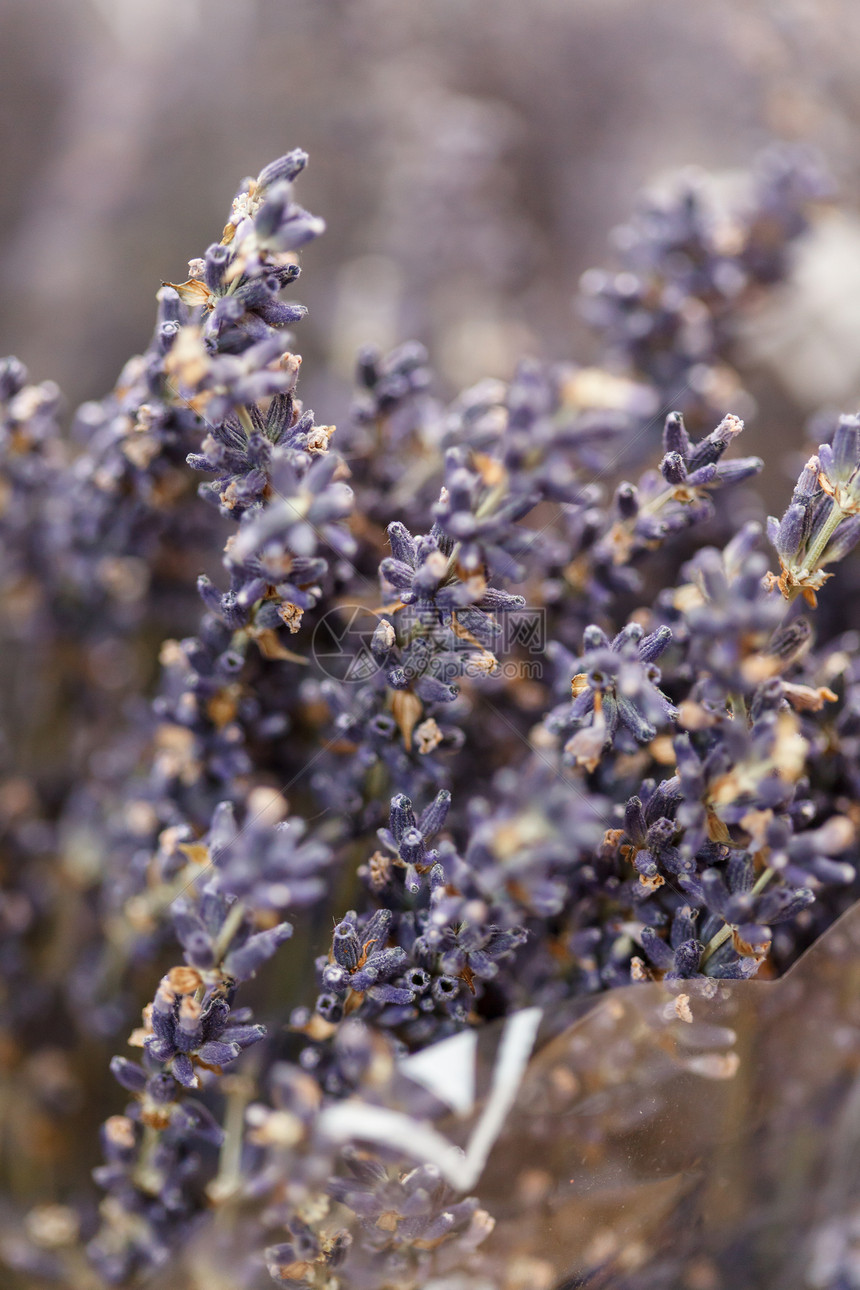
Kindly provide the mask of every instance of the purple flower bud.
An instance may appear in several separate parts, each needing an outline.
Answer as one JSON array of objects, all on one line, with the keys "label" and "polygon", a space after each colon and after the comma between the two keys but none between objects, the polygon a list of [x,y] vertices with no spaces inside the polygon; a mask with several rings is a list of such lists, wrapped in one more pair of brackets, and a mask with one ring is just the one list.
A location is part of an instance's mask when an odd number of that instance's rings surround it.
[{"label": "purple flower bud", "polygon": [[659,969],[665,971],[670,971],[674,965],[674,953],[666,942],[659,937],[653,928],[647,926],[642,929],[641,938],[642,945],[650,961]]},{"label": "purple flower bud", "polygon": [[332,939],[332,951],[337,964],[346,969],[351,970],[357,967],[361,953],[361,943],[353,923],[344,921],[335,926]]},{"label": "purple flower bud", "polygon": [[397,590],[403,590],[411,588],[414,576],[414,569],[405,563],[391,557],[385,557],[380,564],[380,570],[385,580]]},{"label": "purple flower bud", "polygon": [[261,189],[282,181],[291,182],[304,170],[308,163],[308,155],[304,150],[297,148],[265,166],[257,178],[257,186]]},{"label": "purple flower bud", "polygon": [[218,291],[221,287],[225,271],[232,257],[232,253],[226,245],[214,244],[207,249],[205,256],[205,269],[204,273],[206,284],[212,291]]},{"label": "purple flower bud", "polygon": [[414,990],[401,986],[397,986],[390,983],[380,983],[370,987],[367,994],[375,1003],[401,1005],[411,1003],[415,996]]},{"label": "purple flower bud", "polygon": [[[764,463],[761,458],[752,457],[737,458],[721,462],[716,466],[715,475],[720,484],[726,486],[740,482],[758,473],[763,469]],[[690,482],[700,483],[705,481],[698,479],[698,471],[696,476],[690,476]]]},{"label": "purple flower bud", "polygon": [[792,496],[792,503],[807,504],[821,491],[819,482],[820,464],[818,457],[813,455],[806,463],[799,477]]},{"label": "purple flower bud", "polygon": [[389,824],[390,832],[398,845],[406,831],[415,827],[417,822],[410,800],[401,793],[392,798],[390,805]]},{"label": "purple flower bud", "polygon": [[704,947],[695,939],[684,941],[675,949],[673,967],[668,975],[670,978],[687,979],[697,974]]},{"label": "purple flower bud", "polygon": [[691,453],[691,443],[685,427],[683,417],[680,412],[672,412],[667,415],[664,425],[663,436],[664,452],[679,455],[685,462]]},{"label": "purple flower bud", "polygon": [[299,321],[307,315],[307,307],[300,304],[286,303],[269,300],[256,307],[254,312],[267,324],[271,327],[284,327]]},{"label": "purple flower bud", "polygon": [[668,452],[661,461],[660,470],[665,480],[672,485],[680,485],[686,482],[687,476],[687,470],[682,456],[676,452]]},{"label": "purple flower bud", "polygon": [[785,513],[779,525],[775,543],[780,558],[785,561],[792,561],[799,551],[803,541],[807,520],[807,507],[799,503],[792,503]]},{"label": "purple flower bud", "polygon": [[276,927],[251,936],[244,943],[228,952],[223,959],[224,970],[238,980],[246,980],[253,976],[268,958],[272,956],[280,945],[292,935],[293,929],[291,923],[283,922]]},{"label": "purple flower bud", "polygon": [[456,686],[447,684],[432,676],[424,676],[417,681],[414,688],[419,697],[427,703],[446,703],[451,702],[457,697],[458,691]]},{"label": "purple flower bud", "polygon": [[417,864],[422,863],[426,855],[426,847],[424,839],[419,827],[408,829],[402,835],[399,846],[400,857],[408,864]]},{"label": "purple flower bud", "polygon": [[644,662],[653,662],[662,655],[671,642],[672,638],[672,632],[670,628],[664,625],[643,638],[639,643],[638,652],[640,659]]},{"label": "purple flower bud", "polygon": [[137,1065],[120,1056],[116,1056],[111,1059],[110,1066],[111,1072],[124,1089],[139,1094],[145,1088],[147,1079],[146,1073]]},{"label": "purple flower bud", "polygon": [[345,993],[350,988],[350,979],[349,972],[343,967],[338,964],[326,963],[321,974],[321,983],[326,990],[340,995]]},{"label": "purple flower bud", "polygon": [[318,996],[315,1007],[317,1013],[325,1020],[331,1022],[336,1022],[340,1020],[343,1010],[341,1001],[335,995],[328,993],[323,993]]},{"label": "purple flower bud", "polygon": [[239,1045],[221,1041],[213,1040],[203,1045],[199,1051],[200,1059],[209,1065],[220,1066],[226,1065],[233,1061],[242,1051]]},{"label": "purple flower bud", "polygon": [[855,416],[841,416],[834,434],[832,444],[832,477],[834,481],[846,483],[860,464],[860,420]]},{"label": "purple flower bud", "polygon": [[173,1059],[171,1067],[174,1078],[184,1087],[196,1087],[198,1083],[190,1056],[186,1053],[178,1053]]},{"label": "purple flower bud", "polygon": [[441,790],[434,799],[423,811],[418,822],[418,827],[425,839],[431,839],[440,831],[443,826],[451,804],[451,793],[447,790]]},{"label": "purple flower bud", "polygon": [[459,997],[461,990],[461,982],[456,978],[446,975],[435,978],[431,987],[433,996],[437,1003],[447,1007],[454,1003]]},{"label": "purple flower bud", "polygon": [[615,503],[620,519],[631,519],[637,516],[639,509],[638,492],[632,484],[625,482],[618,486],[615,493]]},{"label": "purple flower bud", "polygon": [[257,235],[262,244],[269,248],[282,252],[298,249],[324,232],[326,223],[292,202],[290,182],[278,181],[267,189],[265,200],[256,215],[254,222]]},{"label": "purple flower bud", "polygon": [[391,547],[393,558],[408,566],[413,569],[415,560],[415,544],[411,535],[404,525],[398,522],[394,522],[388,526],[387,533]]},{"label": "purple flower bud", "polygon": [[616,699],[619,719],[630,729],[637,741],[644,743],[648,742],[656,736],[656,728],[635,705],[631,700],[619,694]]},{"label": "purple flower bud", "polygon": [[626,835],[635,843],[641,844],[644,839],[646,830],[644,814],[641,801],[637,795],[629,799],[625,807],[624,824]]},{"label": "purple flower bud", "polygon": [[172,1076],[166,1072],[162,1072],[149,1078],[146,1083],[146,1094],[151,1100],[160,1105],[165,1105],[175,1101],[178,1092],[176,1082]]}]

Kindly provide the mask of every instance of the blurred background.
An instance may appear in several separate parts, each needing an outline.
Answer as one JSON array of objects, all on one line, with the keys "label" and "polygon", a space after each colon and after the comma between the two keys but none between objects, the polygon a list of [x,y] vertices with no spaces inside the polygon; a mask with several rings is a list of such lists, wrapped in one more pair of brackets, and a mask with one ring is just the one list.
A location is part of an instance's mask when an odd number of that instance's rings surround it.
[{"label": "blurred background", "polygon": [[[217,236],[239,179],[298,144],[312,154],[300,199],[329,222],[327,237],[307,250],[298,296],[311,310],[301,329],[304,392],[323,421],[342,417],[356,347],[417,337],[427,343],[444,387],[457,388],[483,375],[508,375],[520,353],[588,357],[588,340],[573,304],[579,274],[592,263],[611,263],[608,231],[629,212],[637,189],[679,166],[739,169],[773,136],[819,144],[850,206],[859,188],[854,143],[860,108],[854,53],[860,41],[860,5],[847,0],[528,0],[240,0],[0,0],[0,353],[17,352],[36,379],[56,378],[71,405],[107,391],[127,355],[145,346],[152,323],[154,293],[162,279],[183,280],[187,262]],[[860,235],[845,210],[825,221],[798,264],[794,282],[755,327],[753,390],[766,390],[769,428],[801,420],[823,400],[850,407],[860,393]]]}]

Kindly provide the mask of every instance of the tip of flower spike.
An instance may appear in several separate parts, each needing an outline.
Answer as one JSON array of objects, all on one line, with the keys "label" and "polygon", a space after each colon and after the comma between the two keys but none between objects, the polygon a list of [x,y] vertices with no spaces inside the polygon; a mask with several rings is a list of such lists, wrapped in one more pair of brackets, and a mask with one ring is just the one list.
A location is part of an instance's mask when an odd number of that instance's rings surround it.
[{"label": "tip of flower spike", "polygon": [[309,156],[303,149],[297,148],[270,163],[262,169],[256,181],[258,188],[264,188],[274,183],[283,181],[290,182],[296,178],[308,164]]},{"label": "tip of flower spike", "polygon": [[744,430],[744,424],[743,420],[734,414],[727,414],[716,428],[714,434],[719,436],[724,441],[730,441],[738,435]]}]

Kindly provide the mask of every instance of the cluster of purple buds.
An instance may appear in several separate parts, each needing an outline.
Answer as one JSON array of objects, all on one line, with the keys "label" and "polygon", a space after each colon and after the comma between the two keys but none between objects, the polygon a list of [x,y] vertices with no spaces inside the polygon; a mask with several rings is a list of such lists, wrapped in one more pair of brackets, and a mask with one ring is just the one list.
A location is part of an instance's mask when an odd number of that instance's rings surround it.
[{"label": "cluster of purple buds", "polygon": [[631,742],[648,743],[677,716],[676,709],[659,687],[660,672],[655,663],[669,645],[672,633],[666,626],[646,635],[639,623],[630,623],[611,641],[597,625],[588,626],[583,637],[584,653],[572,662],[576,672],[571,678],[572,701],[553,710],[545,722],[549,733],[564,737],[564,755],[574,764],[593,770],[598,766],[605,747],[615,744],[622,749]]},{"label": "cluster of purple buds", "polygon": [[832,185],[820,160],[808,149],[779,145],[765,151],[758,160],[748,203],[726,211],[697,173],[686,174],[671,194],[643,199],[633,221],[615,231],[614,241],[622,256],[621,271],[589,270],[581,281],[581,312],[599,333],[615,365],[648,382],[660,392],[660,403],[683,407],[700,423],[744,397],[736,375],[724,361],[737,313],[760,286],[776,282],[787,273],[789,245],[809,228],[810,207],[832,196]]},{"label": "cluster of purple buds", "polygon": [[379,867],[384,871],[393,864],[404,868],[404,885],[407,891],[414,894],[420,889],[422,875],[432,872],[438,858],[438,851],[428,849],[427,845],[443,827],[451,802],[451,793],[443,789],[417,818],[411,801],[401,794],[392,799],[388,827],[378,829],[378,837],[392,858],[387,861],[383,859]]},{"label": "cluster of purple buds", "polygon": [[792,495],[791,502],[780,522],[771,516],[768,522],[768,534],[779,556],[781,573],[770,577],[772,582],[789,601],[801,593],[811,606],[815,607],[818,591],[832,575],[824,567],[845,557],[860,539],[860,422],[857,417],[841,417],[834,433],[832,444],[824,443],[804,466]]},{"label": "cluster of purple buds", "polygon": [[722,461],[723,454],[743,428],[743,422],[733,415],[726,416],[714,430],[697,443],[692,445],[680,413],[671,413],[666,419],[663,435],[664,456],[658,472],[648,471],[636,485],[624,482],[615,490],[614,505],[616,522],[602,540],[603,551],[616,563],[625,563],[636,553],[656,546],[690,526],[708,519],[713,512],[712,492],[755,475],[764,465],[760,459],[752,457]]}]

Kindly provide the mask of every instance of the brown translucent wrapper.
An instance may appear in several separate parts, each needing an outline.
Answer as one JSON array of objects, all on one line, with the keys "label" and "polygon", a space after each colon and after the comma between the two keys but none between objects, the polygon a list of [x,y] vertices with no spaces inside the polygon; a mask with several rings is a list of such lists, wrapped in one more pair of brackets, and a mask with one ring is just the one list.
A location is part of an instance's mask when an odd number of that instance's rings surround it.
[{"label": "brown translucent wrapper", "polygon": [[[780,980],[644,982],[554,1009],[536,1007],[440,1043],[387,1069],[365,1096],[335,1103],[320,1114],[314,1140],[336,1159],[341,1146],[372,1149],[400,1177],[419,1164],[434,1164],[449,1184],[449,1203],[470,1194],[479,1200],[481,1240],[444,1239],[417,1246],[413,1270],[391,1282],[382,1257],[377,1277],[372,1255],[321,1274],[311,1285],[352,1290],[771,1290],[860,1290],[860,908],[859,904],[846,913]],[[242,1189],[213,1210],[150,1283],[154,1290],[248,1290],[272,1284],[263,1266],[262,1245],[286,1238],[260,1214],[260,1203]],[[101,1283],[77,1263],[67,1284],[89,1290]],[[384,1229],[412,1267],[407,1245],[393,1224]],[[355,1216],[339,1205],[329,1221],[348,1228]]]},{"label": "brown translucent wrapper", "polygon": [[[662,1287],[714,1290],[723,1287],[860,1288],[860,907],[854,906],[779,981],[641,983],[607,994],[571,1025],[542,1043],[555,1020],[544,1013],[535,1048],[474,1192],[497,1222],[480,1253],[488,1279],[461,1282],[517,1290],[582,1286],[634,1290]],[[478,1043],[478,1083],[489,1089],[498,1052],[497,1036],[486,1035]],[[448,1135],[465,1139],[452,1124]]]},{"label": "brown translucent wrapper", "polygon": [[[398,1064],[365,1099],[346,1099],[321,1114],[318,1130],[333,1143],[372,1148],[402,1174],[421,1163],[433,1163],[448,1181],[452,1197],[477,1196],[482,1226],[493,1230],[480,1244],[443,1240],[406,1280],[374,1275],[372,1260],[336,1269],[337,1290],[743,1290],[853,1290],[860,1278],[860,904],[848,912],[779,980],[641,982],[571,1006],[527,1010],[477,1031],[467,1031]],[[246,1283],[230,1268],[240,1246],[216,1213],[214,1223],[185,1252],[185,1260],[215,1290]],[[174,1270],[156,1284],[173,1290],[188,1283]]]}]

